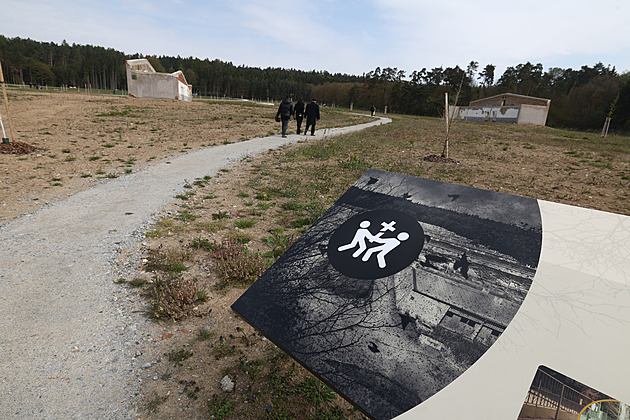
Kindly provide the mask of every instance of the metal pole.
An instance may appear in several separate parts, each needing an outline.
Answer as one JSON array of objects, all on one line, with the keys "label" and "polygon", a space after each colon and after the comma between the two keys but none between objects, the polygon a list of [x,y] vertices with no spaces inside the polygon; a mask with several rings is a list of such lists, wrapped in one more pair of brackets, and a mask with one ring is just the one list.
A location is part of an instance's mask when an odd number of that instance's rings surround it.
[{"label": "metal pole", "polygon": [[445,142],[442,154],[442,156],[448,158],[448,152],[449,132],[450,129],[449,124],[449,111],[448,94],[449,93],[445,92],[445,113],[446,131],[446,135]]},{"label": "metal pole", "polygon": [[2,121],[1,114],[0,117],[0,123],[2,130],[3,137],[2,138],[2,143],[4,144],[8,144],[10,139],[6,138],[6,135],[4,125]]},{"label": "metal pole", "polygon": [[[0,63],[0,83],[2,86],[4,100],[7,113],[7,116],[11,133],[11,135],[13,139],[14,142],[15,140],[15,135],[9,108],[8,99],[6,91],[5,81],[4,80],[1,62]],[[4,137],[3,139],[3,144],[4,142]]]},{"label": "metal pole", "polygon": [[[535,407],[538,407],[539,405],[540,400],[541,396],[540,387],[541,389],[542,376],[539,378],[536,395],[535,398],[535,404],[534,402]],[[540,372],[539,370],[538,372]]]},{"label": "metal pole", "polygon": [[555,415],[554,420],[558,420],[558,417],[561,404],[562,404],[565,387],[565,386],[563,383],[562,388],[559,401],[558,402],[558,406]]}]

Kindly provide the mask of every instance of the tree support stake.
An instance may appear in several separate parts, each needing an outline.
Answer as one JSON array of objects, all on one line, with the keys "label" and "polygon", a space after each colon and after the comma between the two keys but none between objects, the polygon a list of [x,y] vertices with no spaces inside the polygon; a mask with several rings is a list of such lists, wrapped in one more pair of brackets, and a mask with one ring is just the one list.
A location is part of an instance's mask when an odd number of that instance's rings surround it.
[{"label": "tree support stake", "polygon": [[[2,86],[3,96],[7,114],[7,117],[11,134],[13,141],[17,140],[16,139],[14,131],[10,112],[9,108],[8,99],[6,91],[6,84],[4,80],[3,72],[1,62],[0,63],[0,83]],[[2,143],[9,143],[9,139],[3,138]]]}]

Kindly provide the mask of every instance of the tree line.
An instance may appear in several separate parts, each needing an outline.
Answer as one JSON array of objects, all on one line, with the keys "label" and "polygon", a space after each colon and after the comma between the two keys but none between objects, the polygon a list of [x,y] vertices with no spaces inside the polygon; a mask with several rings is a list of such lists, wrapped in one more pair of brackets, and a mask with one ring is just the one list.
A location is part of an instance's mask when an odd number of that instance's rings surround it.
[{"label": "tree line", "polygon": [[138,53],[130,55],[111,49],[97,46],[35,41],[30,39],[8,38],[0,35],[0,57],[7,82],[15,84],[82,87],[88,85],[96,89],[123,90],[127,88],[125,59],[148,58],[158,72],[183,71],[195,94],[204,96],[231,97],[276,101],[287,95],[304,98],[316,97],[320,103],[355,109],[368,109],[373,105],[382,113],[387,106],[388,112],[430,116],[441,116],[444,105],[444,93],[448,92],[451,98],[458,97],[458,105],[466,105],[472,100],[507,92],[552,99],[547,124],[551,126],[587,130],[599,130],[607,117],[612,117],[611,130],[630,132],[630,73],[619,74],[614,67],[600,63],[575,69],[550,68],[545,71],[542,64],[525,63],[509,67],[499,76],[495,74],[496,66],[490,63],[481,68],[478,62],[472,61],[464,68],[452,67],[415,70],[410,73],[397,68],[379,67],[360,76],[322,71],[307,71],[279,68],[260,68],[236,65],[218,60],[164,56],[146,57]]},{"label": "tree line", "polygon": [[[489,64],[480,69],[478,63],[473,61],[464,70],[458,66],[416,70],[405,78],[405,72],[394,68],[375,69],[365,75],[365,81],[355,89],[353,100],[365,106],[369,101],[382,111],[386,105],[391,112],[433,116],[440,116],[443,112],[445,91],[451,98],[458,96],[458,105],[468,105],[470,101],[507,92],[550,99],[551,103],[547,122],[549,126],[587,130],[600,130],[606,118],[612,117],[612,128],[618,131],[630,132],[630,74],[619,75],[615,68],[598,63],[593,66],[582,66],[579,70],[555,68],[544,71],[542,64],[527,63],[507,68],[499,78],[495,76],[496,66]],[[322,89],[319,97],[340,100],[344,95],[335,94],[333,89]]]}]

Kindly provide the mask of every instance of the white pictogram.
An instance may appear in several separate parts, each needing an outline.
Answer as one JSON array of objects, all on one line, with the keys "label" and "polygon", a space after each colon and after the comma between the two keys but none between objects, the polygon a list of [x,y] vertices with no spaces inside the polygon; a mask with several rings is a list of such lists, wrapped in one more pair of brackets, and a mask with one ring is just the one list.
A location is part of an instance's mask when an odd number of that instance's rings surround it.
[{"label": "white pictogram", "polygon": [[[374,236],[368,229],[372,223],[364,219],[360,224],[352,240],[349,244],[343,245],[338,247],[338,251],[341,252],[355,248],[358,244],[358,249],[352,255],[353,258],[357,258],[364,253],[361,260],[366,263],[375,252],[379,268],[386,268],[385,256],[391,251],[400,245],[402,241],[408,240],[409,236],[408,232],[401,232],[395,237],[381,237],[387,232],[393,232],[397,229],[395,227],[396,222],[392,221],[388,223],[384,222],[381,223],[382,229]],[[371,243],[381,244],[373,247],[368,248],[366,241],[367,240]]]},{"label": "white pictogram", "polygon": [[362,254],[367,248],[366,239],[370,240],[370,242],[374,242],[377,238],[371,234],[371,232],[367,229],[370,225],[370,221],[363,221],[360,223],[360,227],[355,234],[353,240],[349,244],[338,247],[338,251],[342,252],[349,249],[355,248],[358,243],[359,249],[352,254],[353,258],[356,258]]}]

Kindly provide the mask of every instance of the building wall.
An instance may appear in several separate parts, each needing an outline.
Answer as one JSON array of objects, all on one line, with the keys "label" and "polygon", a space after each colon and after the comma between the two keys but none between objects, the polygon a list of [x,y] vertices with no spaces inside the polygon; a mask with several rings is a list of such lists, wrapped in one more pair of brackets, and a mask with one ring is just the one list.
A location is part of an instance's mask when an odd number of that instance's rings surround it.
[{"label": "building wall", "polygon": [[483,122],[497,122],[527,124],[546,125],[546,121],[551,100],[547,99],[532,97],[521,95],[507,93],[473,101],[472,100],[469,107],[455,107],[455,119],[464,121]]},{"label": "building wall", "polygon": [[546,121],[548,113],[549,108],[545,106],[529,105],[522,105],[521,108],[518,119],[518,124],[527,124],[546,125]]},{"label": "building wall", "polygon": [[192,101],[192,86],[186,84],[181,82],[180,80],[177,81],[178,87],[178,98],[179,100],[188,101]]},{"label": "building wall", "polygon": [[129,94],[136,97],[143,98],[170,99],[178,99],[178,83],[177,79],[167,74],[158,73],[148,74],[140,74],[132,73],[132,82],[129,86]]},{"label": "building wall", "polygon": [[[485,346],[491,346],[498,338],[519,308],[518,302],[524,299],[535,272],[532,268],[524,266],[513,258],[496,251],[480,246],[473,248],[468,240],[446,229],[423,222],[424,233],[432,239],[425,244],[419,259],[404,270],[391,276],[393,293],[396,307],[399,313],[413,319],[415,327],[428,334],[436,328],[443,328],[466,339]],[[466,277],[454,268],[454,261],[460,258],[465,248],[468,257],[472,262]]]},{"label": "building wall", "polygon": [[512,123],[525,124],[546,125],[546,121],[548,113],[548,107],[544,106],[530,105],[522,105],[520,106],[495,106],[497,107],[484,106],[454,107],[453,118],[460,121]]},{"label": "building wall", "polygon": [[471,106],[469,107],[457,107],[455,117],[457,120],[477,122],[492,122],[517,123],[519,118],[519,107],[494,107],[486,106],[482,107],[478,106]]},{"label": "building wall", "polygon": [[130,96],[142,98],[169,99],[192,101],[192,86],[188,85],[181,71],[172,74],[164,73],[157,73],[146,60],[137,59],[139,60],[129,60],[126,67],[128,90]]},{"label": "building wall", "polygon": [[421,325],[430,328],[436,327],[450,309],[450,305],[443,303],[431,298],[415,292],[415,282],[409,282],[409,278],[416,276],[416,269],[412,267],[408,268],[394,275],[394,295],[397,307],[401,313],[414,319]]}]

